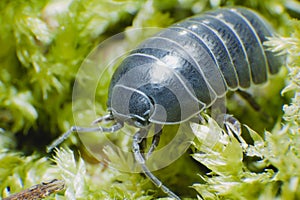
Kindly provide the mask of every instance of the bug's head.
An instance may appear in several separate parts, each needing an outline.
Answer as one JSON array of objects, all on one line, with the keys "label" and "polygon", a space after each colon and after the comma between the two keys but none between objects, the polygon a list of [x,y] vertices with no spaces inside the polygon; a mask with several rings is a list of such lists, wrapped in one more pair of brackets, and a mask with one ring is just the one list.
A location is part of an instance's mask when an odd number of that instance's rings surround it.
[{"label": "bug's head", "polygon": [[146,95],[138,90],[120,85],[116,85],[113,90],[110,101],[109,110],[111,110],[113,117],[117,120],[121,121],[140,128],[147,126],[151,123],[149,120],[154,109],[154,104],[152,100]]}]

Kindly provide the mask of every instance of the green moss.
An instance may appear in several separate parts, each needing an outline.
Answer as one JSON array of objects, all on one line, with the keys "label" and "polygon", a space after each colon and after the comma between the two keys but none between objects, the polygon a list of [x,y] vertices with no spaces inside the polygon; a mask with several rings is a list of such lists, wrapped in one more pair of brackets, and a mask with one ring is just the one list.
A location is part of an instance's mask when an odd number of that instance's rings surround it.
[{"label": "green moss", "polygon": [[58,177],[58,171],[55,166],[51,165],[51,164],[47,158],[43,158],[38,154],[34,154],[30,156],[25,156],[20,153],[11,152],[7,149],[2,149],[0,155],[0,174],[1,172],[0,181],[0,189],[2,197],[6,197],[14,193],[19,192],[39,183],[49,181],[54,179]]},{"label": "green moss", "polygon": [[[82,124],[88,125],[93,114],[90,110],[80,110],[93,102],[85,101],[77,101],[72,104],[72,91],[76,74],[82,63],[91,50],[108,37],[124,30],[129,31],[125,38],[129,43],[136,44],[149,34],[145,32],[130,34],[131,29],[151,26],[165,27],[188,16],[221,6],[241,5],[252,8],[268,19],[282,37],[272,38],[265,44],[273,51],[287,54],[287,69],[275,77],[261,90],[254,90],[259,103],[272,120],[266,120],[261,114],[254,111],[234,95],[228,98],[228,109],[244,124],[243,135],[248,135],[250,143],[242,142],[242,146],[229,132],[222,129],[206,115],[207,125],[191,124],[196,137],[191,148],[193,153],[189,152],[176,162],[165,169],[154,172],[170,187],[184,197],[196,198],[197,193],[208,199],[296,199],[300,198],[299,177],[300,162],[298,153],[300,149],[299,127],[300,117],[300,80],[299,76],[300,57],[300,22],[296,19],[290,20],[286,6],[291,0],[246,1],[230,0],[225,1],[209,0],[136,1],[130,0],[118,1],[74,0],[54,1],[46,0],[14,1],[2,0],[0,4],[0,47],[0,142],[0,189],[2,198],[8,196],[7,187],[14,193],[34,185],[54,178],[63,179],[66,183],[66,190],[47,199],[124,199],[149,199],[159,196],[166,196],[147,179],[140,175],[119,171],[101,164],[91,164],[81,158],[86,156],[84,152],[78,155],[69,149],[58,149],[53,161],[46,158],[45,153],[37,148],[41,142],[33,138],[40,134],[43,140],[49,141],[69,128],[73,123],[73,111],[80,112],[78,117]],[[108,71],[97,88],[95,97],[97,114],[104,114],[106,107],[107,89],[112,71]],[[125,168],[127,163],[133,163],[133,157],[105,148],[105,152],[111,161],[110,166],[121,165],[117,168]],[[110,136],[116,144],[130,149],[130,137],[118,134]],[[172,129],[166,128],[166,133],[162,137],[160,148],[173,138]],[[87,89],[84,84],[89,73],[80,82],[82,90]],[[66,144],[72,143],[80,147],[80,140],[69,140]],[[100,136],[90,136],[91,141],[101,140]],[[108,56],[116,56],[114,49],[108,52]],[[285,83],[286,87],[282,91],[283,98],[279,93]],[[196,193],[191,192],[190,185]],[[29,155],[24,152],[35,152]]]}]

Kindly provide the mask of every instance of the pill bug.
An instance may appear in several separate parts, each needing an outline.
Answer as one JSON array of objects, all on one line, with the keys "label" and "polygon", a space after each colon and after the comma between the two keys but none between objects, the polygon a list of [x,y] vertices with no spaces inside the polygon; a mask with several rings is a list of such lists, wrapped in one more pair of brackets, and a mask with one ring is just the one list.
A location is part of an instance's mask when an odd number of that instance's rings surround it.
[{"label": "pill bug", "polygon": [[49,150],[61,143],[71,132],[89,132],[93,131],[114,132],[121,129],[127,123],[140,129],[134,134],[132,147],[135,159],[141,166],[143,171],[153,183],[174,199],[181,199],[165,186],[150,171],[145,163],[145,157],[140,151],[144,149],[142,144],[153,124],[157,130],[147,155],[150,155],[158,144],[161,133],[161,126],[167,124],[177,124],[186,121],[200,113],[204,109],[208,108],[219,98],[223,97],[229,91],[248,88],[252,85],[266,82],[269,75],[277,73],[283,62],[283,58],[278,56],[264,48],[263,42],[274,35],[272,28],[256,13],[244,8],[223,8],[192,17],[175,24],[144,41],[125,58],[113,74],[110,85],[107,105],[109,114],[99,118],[93,122],[113,121],[114,125],[110,127],[82,127],[74,126],[51,145],[48,149]]}]

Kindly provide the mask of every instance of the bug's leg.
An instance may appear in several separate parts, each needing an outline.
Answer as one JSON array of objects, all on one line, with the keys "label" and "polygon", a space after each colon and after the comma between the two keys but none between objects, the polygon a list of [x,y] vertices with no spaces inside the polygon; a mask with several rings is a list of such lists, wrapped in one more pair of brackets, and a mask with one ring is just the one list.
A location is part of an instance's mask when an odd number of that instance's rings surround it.
[{"label": "bug's leg", "polygon": [[234,117],[232,115],[226,114],[224,116],[224,124],[228,132],[229,133],[233,133],[236,138],[242,146],[243,148],[247,148],[248,146],[247,142],[245,141],[241,135],[241,125],[239,121]]},{"label": "bug's leg", "polygon": [[241,90],[237,90],[237,92],[242,98],[248,102],[253,109],[260,113],[260,114],[264,120],[268,121],[272,120],[270,116],[265,112],[261,109],[261,107],[256,101],[251,94],[250,94],[246,92]]},{"label": "bug's leg", "polygon": [[229,114],[225,114],[224,117],[224,125],[231,129],[234,133],[240,135],[241,133],[241,125],[240,123],[236,118]]},{"label": "bug's leg", "polygon": [[143,138],[147,135],[148,131],[147,129],[140,129],[133,137],[133,146],[132,146],[135,159],[142,168],[143,172],[153,183],[153,184],[159,188],[160,188],[167,194],[171,197],[177,200],[180,200],[180,198],[169,189],[165,186],[162,183],[148,168],[148,167],[146,166],[145,159],[141,153],[140,144],[143,140]]},{"label": "bug's leg", "polygon": [[155,125],[155,135],[153,137],[151,145],[148,152],[146,156],[146,159],[148,159],[151,155],[158,145],[160,140],[160,137],[162,133],[162,126],[160,125]]},{"label": "bug's leg", "polygon": [[147,143],[147,139],[145,136],[140,143],[140,151],[143,156],[145,152],[143,151],[146,149]]},{"label": "bug's leg", "polygon": [[122,128],[123,127],[123,123],[117,122],[119,123],[116,123],[112,126],[108,128],[102,127],[101,126],[97,127],[85,127],[73,126],[66,132],[57,139],[52,142],[47,148],[47,152],[49,152],[54,148],[60,144],[69,137],[70,134],[74,132],[94,132],[98,131],[105,132],[115,132]]},{"label": "bug's leg", "polygon": [[197,116],[197,120],[199,120],[197,122],[201,124],[203,124],[207,123],[206,119],[199,113]]},{"label": "bug's leg", "polygon": [[243,99],[247,101],[254,110],[259,111],[261,110],[261,107],[260,106],[253,97],[252,95],[245,91],[239,90],[237,90],[237,92]]}]

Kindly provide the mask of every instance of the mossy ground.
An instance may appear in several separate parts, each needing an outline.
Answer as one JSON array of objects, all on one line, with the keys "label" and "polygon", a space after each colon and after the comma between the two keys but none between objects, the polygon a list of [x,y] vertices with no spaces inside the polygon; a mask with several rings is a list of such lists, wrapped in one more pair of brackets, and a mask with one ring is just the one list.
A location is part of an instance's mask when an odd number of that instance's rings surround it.
[{"label": "mossy ground", "polygon": [[[148,179],[139,174],[121,172],[100,163],[95,164],[80,145],[80,140],[74,135],[63,144],[64,148],[56,150],[54,154],[45,154],[45,147],[73,124],[72,91],[76,74],[81,64],[93,48],[97,46],[100,42],[121,31],[150,26],[165,27],[188,16],[221,6],[230,6],[239,5],[252,8],[265,17],[274,27],[280,36],[272,39],[265,44],[273,51],[287,55],[287,62],[280,74],[272,77],[268,85],[254,91],[256,97],[263,110],[271,118],[266,120],[261,114],[256,112],[243,101],[234,95],[228,97],[228,108],[244,125],[243,133],[248,144],[240,145],[236,138],[217,126],[213,120],[206,116],[207,125],[191,124],[196,137],[189,151],[169,167],[154,173],[184,198],[202,198],[210,199],[300,199],[300,193],[300,78],[300,11],[293,4],[297,1],[285,0],[256,0],[250,1],[228,0],[139,1],[103,1],[89,0],[39,1],[1,0],[0,5],[0,128],[0,189],[2,198],[36,184],[56,178],[66,181],[66,190],[51,196],[46,199],[150,199],[164,196],[159,189],[155,188]],[[95,98],[98,115],[104,114],[110,73],[101,83],[97,90]],[[132,158],[111,152],[109,160],[121,160],[125,163]],[[90,124],[89,111],[81,110],[82,124]],[[130,144],[126,137],[115,135],[114,140],[125,146]],[[125,39],[133,43],[138,43],[138,36],[128,34]],[[168,141],[172,136],[167,134],[162,136],[162,143]],[[77,102],[78,108],[87,102]]]}]

